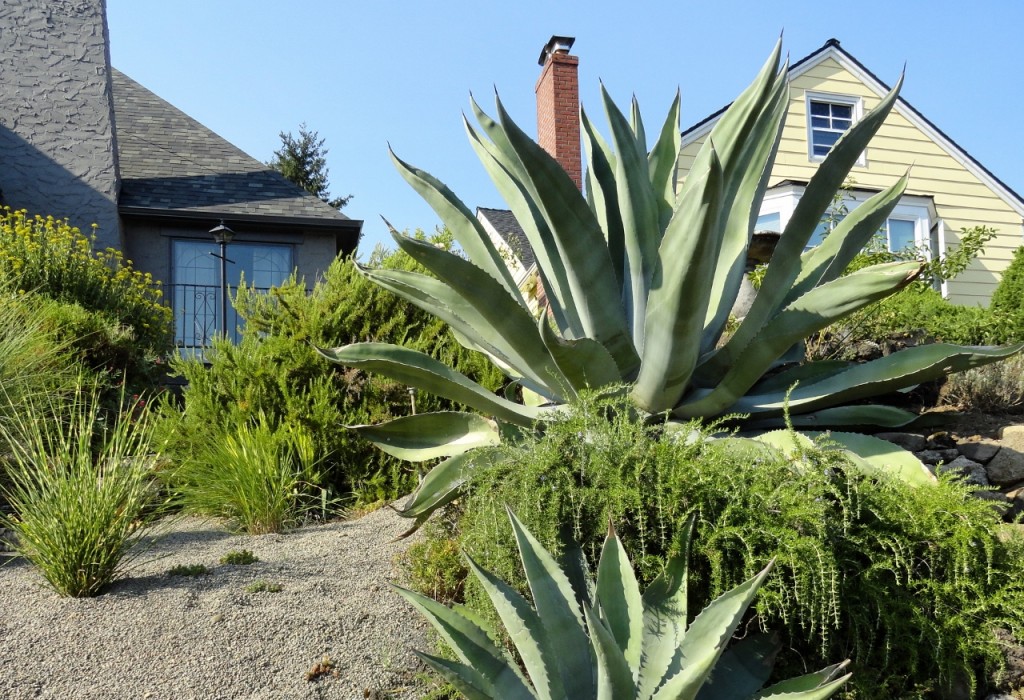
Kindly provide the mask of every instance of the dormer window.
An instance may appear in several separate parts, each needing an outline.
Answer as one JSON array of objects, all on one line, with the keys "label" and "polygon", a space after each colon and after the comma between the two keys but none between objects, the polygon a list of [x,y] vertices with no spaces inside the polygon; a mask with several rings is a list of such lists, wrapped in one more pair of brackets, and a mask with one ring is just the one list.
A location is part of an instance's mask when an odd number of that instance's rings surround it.
[{"label": "dormer window", "polygon": [[[807,92],[806,96],[808,120],[808,149],[810,161],[822,161],[836,142],[862,115],[862,104],[860,98],[856,97]],[[864,165],[863,154],[857,165]]]}]

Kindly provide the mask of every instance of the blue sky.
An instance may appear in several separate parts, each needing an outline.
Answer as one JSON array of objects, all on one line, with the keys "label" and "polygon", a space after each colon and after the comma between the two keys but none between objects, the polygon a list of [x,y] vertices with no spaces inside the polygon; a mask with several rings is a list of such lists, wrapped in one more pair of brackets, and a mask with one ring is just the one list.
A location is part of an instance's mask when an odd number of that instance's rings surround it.
[{"label": "blue sky", "polygon": [[682,95],[682,126],[689,126],[730,101],[752,78],[782,31],[785,50],[795,62],[833,37],[885,82],[893,83],[906,63],[908,76],[902,96],[1019,194],[1024,192],[1024,150],[1018,129],[1024,127],[1024,53],[1020,41],[1024,4],[1013,0],[980,0],[971,6],[955,0],[864,0],[856,3],[691,1],[581,2],[522,0],[515,2],[310,1],[226,0],[107,0],[113,65],[261,161],[271,158],[281,130],[295,132],[303,121],[327,140],[332,193],[355,195],[344,213],[365,221],[362,257],[378,242],[390,243],[381,215],[400,229],[433,228],[440,221],[396,173],[386,152],[389,141],[399,156],[446,182],[469,206],[504,206],[467,142],[461,119],[471,92],[492,115],[495,88],[510,114],[527,132],[535,133],[534,85],[539,74],[538,55],[551,34],[576,36],[573,53],[580,57],[581,102],[603,127],[598,91],[599,79],[621,105],[635,93],[648,125],[660,125],[678,86]]}]

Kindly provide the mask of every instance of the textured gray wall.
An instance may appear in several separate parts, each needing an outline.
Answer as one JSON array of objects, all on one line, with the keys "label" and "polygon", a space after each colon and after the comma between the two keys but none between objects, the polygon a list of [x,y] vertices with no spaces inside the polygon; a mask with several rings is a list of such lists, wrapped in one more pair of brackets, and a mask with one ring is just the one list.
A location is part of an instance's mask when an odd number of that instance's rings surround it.
[{"label": "textured gray wall", "polygon": [[119,186],[111,91],[109,49],[104,0],[3,0],[0,4],[0,190],[5,205],[35,213],[67,218],[86,232],[93,223],[98,224],[98,247],[122,247],[116,200]]}]

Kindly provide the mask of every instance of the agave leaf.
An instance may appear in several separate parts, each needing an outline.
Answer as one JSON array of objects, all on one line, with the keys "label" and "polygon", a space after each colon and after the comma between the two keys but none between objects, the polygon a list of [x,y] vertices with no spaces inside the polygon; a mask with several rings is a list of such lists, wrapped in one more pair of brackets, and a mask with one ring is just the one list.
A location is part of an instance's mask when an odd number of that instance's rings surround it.
[{"label": "agave leaf", "polygon": [[506,113],[500,101],[496,101],[501,126],[529,175],[529,191],[533,194],[555,240],[560,258],[565,268],[573,299],[583,325],[584,335],[600,342],[612,353],[620,367],[636,366],[638,360],[620,303],[618,291],[606,283],[614,276],[604,236],[595,218],[578,189],[558,163],[516,125]]},{"label": "agave leaf", "polygon": [[[401,235],[394,235],[395,240],[403,250],[447,285],[450,293],[444,287],[427,283],[426,290],[435,295],[451,310],[458,308],[459,317],[472,323],[478,335],[485,337],[516,370],[558,395],[563,394],[569,387],[536,330],[533,316],[521,302],[521,297],[514,299],[482,270],[463,258],[424,241]],[[424,276],[414,277],[405,275],[405,281],[415,280],[423,290]]]},{"label": "agave leaf", "polygon": [[320,354],[330,361],[378,373],[394,380],[467,405],[483,413],[492,415],[501,420],[525,427],[530,427],[545,414],[543,410],[515,403],[498,397],[464,375],[424,353],[400,346],[382,343],[359,343],[332,349],[317,349]]},{"label": "agave leaf", "polygon": [[[398,514],[404,517],[423,519],[458,497],[465,482],[465,472],[480,464],[491,463],[497,458],[497,453],[491,449],[482,448],[451,457],[432,468],[426,475],[403,506],[395,509]],[[417,527],[403,535],[403,537],[413,533]]]},{"label": "agave leaf", "polygon": [[781,645],[776,636],[763,633],[756,633],[749,635],[727,649],[719,659],[710,678],[703,686],[697,695],[696,700],[749,700],[768,680]]},{"label": "agave leaf", "polygon": [[623,225],[618,203],[617,184],[615,178],[617,163],[614,153],[595,128],[581,106],[580,113],[585,146],[588,157],[588,183],[587,194],[593,210],[606,239],[617,285],[621,291],[625,266],[625,258]]},{"label": "agave leaf", "polygon": [[687,594],[688,560],[695,516],[691,515],[680,531],[679,551],[669,559],[663,572],[648,586],[643,595],[643,655],[637,681],[639,698],[650,698],[666,677],[678,671],[681,660],[678,655],[679,648],[684,637],[687,623]]},{"label": "agave leaf", "polygon": [[759,435],[753,438],[777,449],[790,459],[798,460],[805,450],[813,449],[820,444],[838,446],[853,465],[867,473],[882,473],[896,477],[911,485],[930,485],[935,483],[935,477],[926,466],[911,453],[890,442],[864,434],[844,432],[826,432],[810,431],[797,433],[787,430],[777,430]]},{"label": "agave leaf", "polygon": [[[892,406],[880,405],[855,404],[824,409],[810,413],[789,416],[788,421],[794,428],[868,428],[913,429],[941,425],[945,414],[918,414]],[[744,421],[743,426],[745,430],[756,430],[785,427],[786,423],[784,416],[757,420]]]},{"label": "agave leaf", "polygon": [[902,75],[895,87],[876,107],[848,130],[833,147],[815,172],[799,201],[776,247],[760,289],[750,309],[726,347],[729,350],[716,352],[707,362],[711,366],[700,369],[701,374],[712,371],[719,376],[738,359],[742,350],[783,304],[801,269],[801,256],[819,222],[853,167],[895,104],[903,81]]},{"label": "agave leaf", "polygon": [[[1005,359],[1024,349],[1024,343],[1002,347],[974,347],[936,343],[906,349],[872,361],[851,366],[842,371],[813,382],[805,382],[795,387],[789,395],[789,408],[794,412],[804,413],[860,399],[883,394],[944,376],[949,373],[964,370]],[[785,392],[746,395],[733,406],[737,412],[756,414],[781,414],[787,401]]]},{"label": "agave leaf", "polygon": [[595,693],[590,647],[585,625],[573,588],[568,578],[554,559],[526,529],[509,509],[509,516],[537,613],[554,636],[551,640],[552,645],[560,651],[557,657],[563,688],[572,688],[579,697],[593,697]]},{"label": "agave leaf", "polygon": [[519,297],[518,289],[510,272],[481,224],[465,205],[446,185],[429,174],[410,165],[400,159],[389,149],[392,160],[401,175],[435,211],[451,232],[469,259],[503,285],[510,295]]},{"label": "agave leaf", "polygon": [[612,100],[602,84],[601,95],[612,133],[612,142],[617,153],[616,174],[618,205],[624,232],[625,266],[623,283],[624,305],[632,322],[631,332],[638,352],[643,355],[644,324],[649,290],[658,258],[658,250],[663,231],[659,225],[658,202],[650,181],[645,144],[641,146],[625,117]]},{"label": "agave leaf", "polygon": [[471,666],[477,676],[460,675],[464,680],[485,681],[485,687],[476,689],[489,694],[481,697],[535,699],[518,668],[494,643],[482,629],[443,605],[427,597],[397,586],[391,587],[423,614],[464,665]]},{"label": "agave leaf", "polygon": [[852,363],[838,360],[816,360],[794,365],[759,381],[752,387],[751,393],[767,393],[777,391],[785,391],[802,382],[815,381],[824,377],[831,376],[849,367]]},{"label": "agave leaf", "polygon": [[699,343],[695,341],[702,332],[712,278],[715,272],[713,262],[718,252],[719,209],[722,181],[721,168],[713,152],[710,165],[705,175],[704,188],[693,190],[694,196],[684,199],[669,225],[660,247],[658,264],[650,293],[644,330],[646,338],[643,348],[641,369],[632,392],[633,399],[641,408],[651,413],[657,413],[672,408],[685,393],[698,358]]},{"label": "agave leaf", "polygon": [[593,613],[588,606],[584,606],[584,612],[591,645],[593,649],[596,663],[596,700],[617,700],[623,698],[633,698],[636,694],[632,669],[612,634]]},{"label": "agave leaf", "polygon": [[765,97],[764,105],[730,162],[722,164],[726,174],[721,205],[724,212],[722,242],[711,290],[701,343],[701,354],[706,353],[715,347],[725,327],[741,286],[747,263],[747,254],[753,230],[778,147],[788,106],[789,88],[784,69],[775,79],[770,92]]},{"label": "agave leaf", "polygon": [[574,391],[578,391],[587,388],[596,388],[624,381],[614,359],[604,346],[594,340],[583,338],[576,340],[566,340],[558,336],[543,314],[538,322],[539,332],[552,357]]},{"label": "agave leaf", "polygon": [[522,660],[528,676],[541,700],[559,700],[566,697],[555,659],[562,650],[553,646],[537,613],[523,597],[510,586],[479,566],[473,559],[467,556],[468,563],[492,603]]},{"label": "agave leaf", "polygon": [[772,561],[760,573],[711,602],[694,620],[686,632],[680,650],[682,659],[681,670],[665,682],[653,696],[653,700],[693,700],[715,665],[742,619],[756,592],[772,567]]},{"label": "agave leaf", "polygon": [[812,288],[837,278],[843,273],[850,263],[885,223],[889,215],[905,192],[909,175],[905,175],[893,185],[872,197],[848,214],[822,242],[802,255],[801,270],[784,304],[796,298]]},{"label": "agave leaf", "polygon": [[627,666],[630,678],[637,676],[640,666],[644,628],[643,621],[643,602],[633,568],[623,547],[610,521],[609,529],[602,549],[598,566],[597,591],[598,609],[601,621],[605,623],[620,657]]},{"label": "agave leaf", "polygon": [[496,695],[492,684],[481,674],[471,667],[451,660],[417,651],[413,651],[417,657],[453,686],[469,700],[492,700],[500,696]]},{"label": "agave leaf", "polygon": [[912,453],[888,441],[869,435],[847,432],[807,432],[810,439],[822,439],[842,446],[853,463],[867,472],[880,472],[893,475],[909,484],[933,485],[936,481],[934,474]]},{"label": "agave leaf", "polygon": [[826,698],[830,695],[796,696],[785,695],[789,693],[802,693],[819,690],[836,682],[843,683],[849,678],[850,674],[840,675],[849,664],[849,660],[829,666],[817,672],[795,678],[782,681],[769,687],[757,695],[755,700],[767,700],[771,698],[781,700],[793,697],[803,700],[810,700],[810,698]]},{"label": "agave leaf", "polygon": [[450,411],[405,416],[379,424],[348,426],[350,430],[369,440],[386,453],[404,460],[415,462],[442,457],[451,457],[479,447],[499,445],[501,441],[496,423],[478,414]]},{"label": "agave leaf", "polygon": [[[759,334],[742,353],[742,361],[735,364],[726,372],[719,385],[709,393],[681,405],[673,412],[673,416],[683,418],[716,415],[728,409],[750,389],[778,357],[788,350],[795,342],[841,318],[895,292],[909,284],[920,272],[920,264],[915,262],[898,262],[877,265],[861,270],[811,290],[793,302],[764,326]],[[747,412],[736,407],[732,412]]]},{"label": "agave leaf", "polygon": [[498,190],[509,206],[523,230],[534,253],[538,271],[547,296],[549,307],[561,332],[572,337],[582,337],[584,333],[583,325],[576,310],[565,269],[559,257],[551,231],[522,181],[522,165],[505,142],[504,149],[498,145],[498,141],[504,139],[504,132],[472,101],[474,113],[493,141],[481,138],[464,118],[464,124],[472,146]]},{"label": "agave leaf", "polygon": [[629,125],[634,135],[635,140],[640,151],[646,153],[647,149],[647,143],[646,132],[643,123],[638,101],[634,93],[631,100],[630,120]]},{"label": "agave leaf", "polygon": [[664,123],[657,142],[648,155],[648,166],[650,182],[657,201],[659,216],[659,230],[664,232],[676,206],[677,163],[681,140],[681,134],[679,126],[681,98],[678,88]]}]

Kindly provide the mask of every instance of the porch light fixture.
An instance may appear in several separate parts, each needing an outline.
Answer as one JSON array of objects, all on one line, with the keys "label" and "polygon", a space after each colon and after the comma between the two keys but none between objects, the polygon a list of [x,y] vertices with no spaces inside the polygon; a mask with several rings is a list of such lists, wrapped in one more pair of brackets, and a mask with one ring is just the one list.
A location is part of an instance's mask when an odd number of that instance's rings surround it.
[{"label": "porch light fixture", "polygon": [[227,311],[228,304],[227,265],[228,260],[226,256],[227,245],[231,242],[234,236],[233,230],[226,226],[222,219],[219,224],[209,231],[219,246],[219,255],[215,253],[210,253],[220,259],[220,280],[221,322],[220,327],[226,339],[228,337],[227,320],[228,316]]}]

